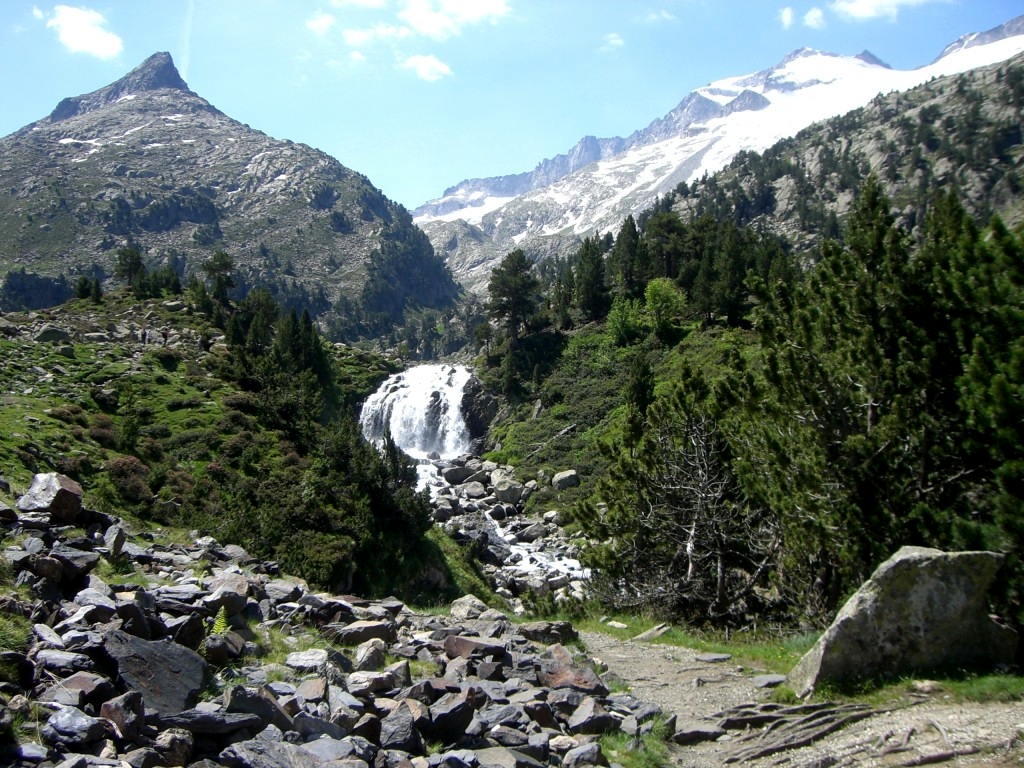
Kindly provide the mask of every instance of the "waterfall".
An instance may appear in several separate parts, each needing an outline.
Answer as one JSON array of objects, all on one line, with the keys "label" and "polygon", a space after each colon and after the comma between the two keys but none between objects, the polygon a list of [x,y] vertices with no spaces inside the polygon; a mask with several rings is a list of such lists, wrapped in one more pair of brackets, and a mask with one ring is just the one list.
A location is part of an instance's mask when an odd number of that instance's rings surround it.
[{"label": "waterfall", "polygon": [[413,458],[425,459],[436,453],[440,459],[451,459],[470,451],[471,441],[461,413],[461,403],[465,386],[472,374],[465,366],[441,365],[420,365],[390,377],[364,403],[360,417],[362,433],[368,441],[378,443],[387,428],[398,447]]}]

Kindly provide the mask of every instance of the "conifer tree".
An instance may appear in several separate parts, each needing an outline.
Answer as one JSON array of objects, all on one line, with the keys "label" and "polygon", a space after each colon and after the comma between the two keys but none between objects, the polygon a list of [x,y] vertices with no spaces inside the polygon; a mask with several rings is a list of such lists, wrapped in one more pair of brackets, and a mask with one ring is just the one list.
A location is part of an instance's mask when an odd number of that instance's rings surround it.
[{"label": "conifer tree", "polygon": [[488,285],[490,299],[487,306],[488,315],[492,318],[504,323],[509,333],[509,346],[512,351],[518,346],[519,331],[528,318],[535,312],[538,303],[537,294],[539,282],[532,272],[532,264],[521,249],[516,249],[505,256],[500,264],[492,272]]},{"label": "conifer tree", "polygon": [[609,309],[609,292],[605,282],[604,259],[600,245],[597,240],[587,237],[579,250],[575,276],[575,293],[576,305],[585,321],[593,321],[603,318]]}]

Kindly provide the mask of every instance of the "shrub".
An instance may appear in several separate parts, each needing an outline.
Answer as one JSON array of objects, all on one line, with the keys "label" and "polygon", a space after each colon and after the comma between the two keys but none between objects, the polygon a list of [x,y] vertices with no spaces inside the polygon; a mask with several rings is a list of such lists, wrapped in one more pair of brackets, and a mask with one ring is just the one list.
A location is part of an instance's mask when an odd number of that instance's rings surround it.
[{"label": "shrub", "polygon": [[150,502],[154,494],[147,481],[150,472],[149,468],[134,456],[122,456],[108,462],[106,467],[108,475],[119,496],[126,502],[133,504],[141,504]]},{"label": "shrub", "polygon": [[50,409],[49,414],[51,417],[68,424],[76,424],[82,426],[88,426],[88,420],[82,408],[76,404],[68,403]]},{"label": "shrub", "polygon": [[118,436],[116,431],[112,428],[94,426],[89,429],[89,435],[91,439],[103,448],[112,449],[116,448],[118,443]]}]

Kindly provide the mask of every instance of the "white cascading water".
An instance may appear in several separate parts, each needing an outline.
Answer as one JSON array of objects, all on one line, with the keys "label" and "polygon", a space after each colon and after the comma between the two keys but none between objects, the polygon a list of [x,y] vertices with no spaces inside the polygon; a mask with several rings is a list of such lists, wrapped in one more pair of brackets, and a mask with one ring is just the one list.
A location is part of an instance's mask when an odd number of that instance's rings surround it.
[{"label": "white cascading water", "polygon": [[416,366],[389,378],[365,402],[361,411],[360,422],[363,435],[369,442],[378,443],[387,428],[398,447],[411,457],[418,459],[438,458],[442,460],[455,458],[470,451],[472,444],[460,409],[465,386],[472,374],[465,366],[435,364]]}]

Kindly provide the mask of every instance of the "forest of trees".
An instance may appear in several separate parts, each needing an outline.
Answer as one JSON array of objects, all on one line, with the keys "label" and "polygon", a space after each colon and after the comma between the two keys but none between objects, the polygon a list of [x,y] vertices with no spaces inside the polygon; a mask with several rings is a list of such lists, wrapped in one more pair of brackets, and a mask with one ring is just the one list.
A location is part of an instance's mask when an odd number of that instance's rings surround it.
[{"label": "forest of trees", "polygon": [[[551,390],[545,378],[557,375],[565,345],[550,338],[600,330],[611,355],[616,348],[633,360],[624,388],[622,415],[601,442],[606,467],[573,513],[577,525],[587,536],[586,562],[595,568],[594,591],[609,607],[645,610],[696,622],[735,623],[766,614],[780,620],[827,615],[901,544],[1002,551],[1008,555],[999,608],[1015,621],[1023,620],[1019,550],[1024,532],[1024,442],[1019,429],[1024,412],[1024,238],[994,219],[980,229],[951,192],[935,195],[915,236],[897,224],[881,182],[871,175],[861,182],[854,207],[834,238],[823,241],[816,264],[800,265],[784,240],[706,213],[686,217],[663,207],[624,222],[615,238],[589,238],[543,289],[519,251],[510,254],[491,278],[489,312],[506,330],[489,359],[507,396],[526,402]],[[697,360],[709,344],[715,349],[713,366]],[[518,361],[510,381],[508,359]]]}]

